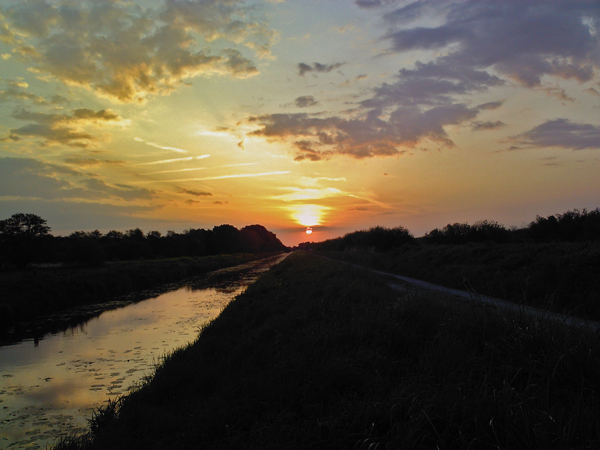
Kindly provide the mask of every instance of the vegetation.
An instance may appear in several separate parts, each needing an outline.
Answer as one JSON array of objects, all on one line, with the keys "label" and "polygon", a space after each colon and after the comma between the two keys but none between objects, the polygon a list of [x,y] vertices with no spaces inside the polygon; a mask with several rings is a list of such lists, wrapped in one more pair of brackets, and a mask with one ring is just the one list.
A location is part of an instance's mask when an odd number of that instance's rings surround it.
[{"label": "vegetation", "polygon": [[352,233],[343,237],[316,244],[303,245],[330,257],[450,287],[469,290],[523,304],[594,319],[600,319],[600,243],[600,208],[589,212],[576,210],[546,218],[539,217],[527,227],[520,229],[508,229],[495,221],[481,220],[472,225],[457,223],[433,230],[421,238],[415,238],[404,232],[402,242],[389,244],[398,231],[378,228]]},{"label": "vegetation", "polygon": [[261,225],[250,225],[239,230],[231,225],[218,225],[211,230],[199,229],[190,229],[180,233],[169,231],[164,237],[159,231],[151,231],[146,234],[138,228],[121,232],[113,230],[103,234],[97,230],[91,232],[77,231],[66,237],[52,236],[46,220],[36,215],[18,213],[8,219],[0,221],[0,265],[23,267],[30,263],[64,263],[82,266],[100,266],[106,261],[203,256],[242,253],[259,253],[281,251],[287,249],[276,236]]},{"label": "vegetation", "polygon": [[147,382],[128,396],[115,401],[92,416],[90,435],[62,441],[55,449],[282,449],[330,448],[367,449],[435,449],[598,448],[600,441],[600,388],[600,344],[596,336],[588,332],[522,316],[500,317],[493,311],[416,292],[393,292],[374,274],[299,251],[274,268],[226,307],[220,316],[203,329],[196,342],[168,356]]}]

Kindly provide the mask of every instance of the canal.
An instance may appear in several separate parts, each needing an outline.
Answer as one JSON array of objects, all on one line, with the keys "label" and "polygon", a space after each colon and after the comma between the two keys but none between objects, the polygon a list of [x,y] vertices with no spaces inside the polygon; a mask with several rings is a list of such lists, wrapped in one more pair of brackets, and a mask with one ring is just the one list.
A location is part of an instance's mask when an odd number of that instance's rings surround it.
[{"label": "canal", "polygon": [[[203,275],[166,288],[164,292],[141,301],[125,301],[126,306],[99,312],[95,317],[59,332],[32,336],[0,347],[0,448],[15,449],[42,449],[55,443],[60,436],[83,433],[93,411],[109,401],[125,394],[151,374],[156,364],[168,353],[195,340],[202,326],[217,316],[227,304],[273,265],[284,259],[288,255],[280,255]],[[82,312],[74,310],[72,316],[80,316]]]}]

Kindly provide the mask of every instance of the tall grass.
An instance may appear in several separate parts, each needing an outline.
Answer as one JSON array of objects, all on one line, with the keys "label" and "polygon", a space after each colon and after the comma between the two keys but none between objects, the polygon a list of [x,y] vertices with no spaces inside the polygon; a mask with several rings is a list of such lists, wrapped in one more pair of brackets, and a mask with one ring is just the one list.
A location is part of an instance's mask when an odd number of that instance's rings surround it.
[{"label": "tall grass", "polygon": [[378,277],[361,270],[298,252],[274,268],[226,307],[220,316],[204,328],[196,342],[170,355],[143,386],[97,415],[90,435],[62,442],[55,449],[308,449],[541,449],[598,448],[600,444],[600,345],[595,334],[517,315],[501,316],[491,310],[466,304],[454,304],[424,293],[391,291]]}]

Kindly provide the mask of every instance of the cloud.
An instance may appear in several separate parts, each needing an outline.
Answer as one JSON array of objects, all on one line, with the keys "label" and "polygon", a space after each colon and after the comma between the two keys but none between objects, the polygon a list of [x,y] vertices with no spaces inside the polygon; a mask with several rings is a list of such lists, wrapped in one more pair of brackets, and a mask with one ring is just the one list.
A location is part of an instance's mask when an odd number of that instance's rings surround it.
[{"label": "cloud", "polygon": [[[244,78],[258,73],[255,63],[243,54],[242,50],[251,52],[259,57],[269,57],[272,44],[277,34],[268,28],[257,9],[253,9],[242,0],[208,1],[164,0],[157,9],[143,7],[132,2],[123,2],[83,0],[79,2],[36,0],[25,0],[0,9],[5,19],[0,35],[3,41],[13,45],[15,54],[40,73],[51,75],[65,84],[85,87],[100,95],[120,103],[143,102],[150,95],[169,94],[187,79],[203,75],[216,74]],[[226,45],[211,45],[217,39]]]},{"label": "cloud", "polygon": [[9,139],[15,141],[25,137],[41,138],[45,145],[60,144],[75,147],[87,147],[102,139],[87,132],[83,128],[93,125],[102,125],[108,123],[121,123],[121,117],[109,110],[94,111],[89,109],[82,108],[73,110],[71,115],[63,114],[53,114],[29,111],[24,109],[13,114],[14,118],[31,123],[19,128],[11,129],[9,135],[4,137],[5,141]]},{"label": "cloud", "polygon": [[593,78],[593,67],[599,67],[597,54],[599,39],[596,29],[600,20],[600,14],[594,2],[533,1],[513,2],[468,0],[464,2],[444,2],[441,9],[446,12],[442,25],[429,27],[417,26],[407,28],[407,24],[420,17],[424,10],[436,6],[429,1],[414,2],[385,16],[392,29],[383,37],[391,42],[391,51],[400,52],[415,50],[447,50],[448,54],[437,59],[437,63],[480,70],[490,69],[526,87],[541,86],[543,76],[547,75],[584,82]]},{"label": "cloud", "polygon": [[535,127],[528,131],[517,136],[512,136],[511,141],[517,144],[516,148],[523,148],[517,146],[525,146],[528,148],[537,148],[556,147],[573,150],[594,149],[600,149],[600,127],[595,125],[574,123],[567,119],[563,118],[553,120],[549,120],[542,124]]},{"label": "cloud", "polygon": [[383,6],[387,4],[393,3],[398,0],[355,0],[355,4],[360,7],[363,8],[375,8]]},{"label": "cloud", "polygon": [[[140,138],[137,137],[133,139],[137,142],[145,143],[147,145],[157,148],[165,150],[170,150],[179,153],[188,153],[188,150],[181,149],[173,147],[165,146],[150,142],[148,142]],[[173,160],[161,161],[150,163],[144,163],[147,164],[152,164],[159,163],[176,161],[181,160],[189,160],[194,159],[191,157],[189,158],[185,158]],[[204,157],[208,157],[210,155],[204,155]]]},{"label": "cloud", "polygon": [[18,158],[9,157],[0,159],[0,197],[13,197],[34,198],[50,200],[67,199],[98,200],[105,200],[110,198],[128,201],[151,200],[155,195],[154,191],[143,188],[137,188],[126,185],[118,185],[112,186],[97,178],[87,176],[69,167],[52,164],[30,158]]},{"label": "cloud", "polygon": [[473,131],[477,131],[492,130],[499,129],[504,127],[508,125],[507,124],[501,121],[489,122],[477,122],[477,121],[472,123],[471,127]]},{"label": "cloud", "polygon": [[181,188],[180,193],[183,193],[195,196],[212,196],[213,194],[209,192],[198,191],[188,190],[190,189]]},{"label": "cloud", "polygon": [[584,91],[590,94],[593,95],[600,97],[600,92],[594,88],[589,88]]},{"label": "cloud", "polygon": [[[173,228],[173,219],[166,220],[161,218],[147,219],[140,215],[146,215],[160,208],[160,205],[144,205],[136,204],[118,205],[94,202],[80,202],[73,200],[48,200],[30,199],[8,200],[0,199],[0,209],[4,218],[20,211],[30,212],[46,219],[51,227],[54,235],[67,235],[76,230],[89,230],[98,229],[107,231],[117,229],[124,230],[139,227],[144,229]],[[160,223],[165,220],[164,225]]]},{"label": "cloud", "polygon": [[421,105],[426,106],[452,103],[454,96],[470,94],[484,91],[490,87],[501,86],[504,82],[499,78],[486,72],[466,67],[459,67],[444,63],[433,62],[429,63],[424,63],[417,61],[414,69],[401,69],[396,77],[397,81],[391,84],[385,83],[376,89],[373,97],[362,102],[362,106],[379,108],[400,105]]},{"label": "cloud", "polygon": [[312,96],[301,96],[296,98],[294,102],[296,106],[300,108],[313,106],[318,104],[318,101]]},{"label": "cloud", "polygon": [[172,180],[162,180],[168,182],[175,182],[196,181],[219,180],[223,179],[240,178],[248,178],[257,177],[278,175],[282,175],[291,173],[291,171],[276,171],[272,172],[261,173],[243,174],[236,174],[228,175],[216,176],[201,178],[195,178]]},{"label": "cloud", "polygon": [[124,165],[126,161],[118,160],[106,160],[91,158],[70,157],[64,160],[65,163],[83,167],[100,166],[106,165],[109,166],[113,166]]},{"label": "cloud", "polygon": [[301,76],[304,76],[306,72],[328,73],[344,65],[345,63],[324,64],[316,62],[311,65],[304,63],[299,63],[298,68],[299,72],[297,73]]},{"label": "cloud", "polygon": [[248,121],[260,127],[250,134],[264,137],[271,140],[284,140],[301,137],[303,138],[294,142],[299,153],[295,156],[297,161],[307,160],[316,161],[338,154],[344,154],[358,159],[377,156],[389,156],[403,154],[406,150],[401,148],[414,148],[422,139],[428,139],[444,146],[454,146],[443,126],[459,124],[475,118],[479,111],[462,104],[450,104],[436,106],[424,111],[414,107],[399,107],[385,120],[381,118],[381,110],[372,109],[362,118],[350,120],[334,116],[326,118],[312,117],[306,114],[274,114],[251,117]]}]

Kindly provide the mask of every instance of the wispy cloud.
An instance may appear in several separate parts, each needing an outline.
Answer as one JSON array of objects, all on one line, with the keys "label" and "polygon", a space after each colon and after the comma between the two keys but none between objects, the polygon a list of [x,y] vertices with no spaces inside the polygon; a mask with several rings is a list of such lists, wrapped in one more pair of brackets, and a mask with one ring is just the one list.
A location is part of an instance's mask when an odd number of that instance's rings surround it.
[{"label": "wispy cloud", "polygon": [[174,182],[197,181],[201,181],[216,180],[236,178],[241,178],[260,177],[267,176],[282,175],[291,173],[291,171],[275,171],[271,172],[248,174],[238,174],[217,176],[201,178],[194,178],[171,180],[160,180],[166,182]]},{"label": "wispy cloud", "polygon": [[140,142],[153,147],[165,150],[168,150],[173,151],[179,153],[189,153],[189,151],[187,150],[182,149],[173,147],[165,146],[160,145],[155,143],[146,141],[141,138],[137,137],[133,138],[136,142]]},{"label": "wispy cloud", "polygon": [[172,170],[167,170],[154,172],[144,173],[144,175],[150,175],[168,173],[173,173],[193,171],[204,170],[233,167],[244,166],[257,165],[260,163],[243,163],[239,164],[234,164],[226,165],[211,167],[205,167],[187,168]]},{"label": "wispy cloud", "polygon": [[135,166],[150,165],[165,164],[186,161],[190,161],[199,160],[210,157],[210,155],[206,154],[208,155],[203,155],[199,156],[191,157],[180,158],[164,160],[154,161],[143,163],[139,163]]}]

